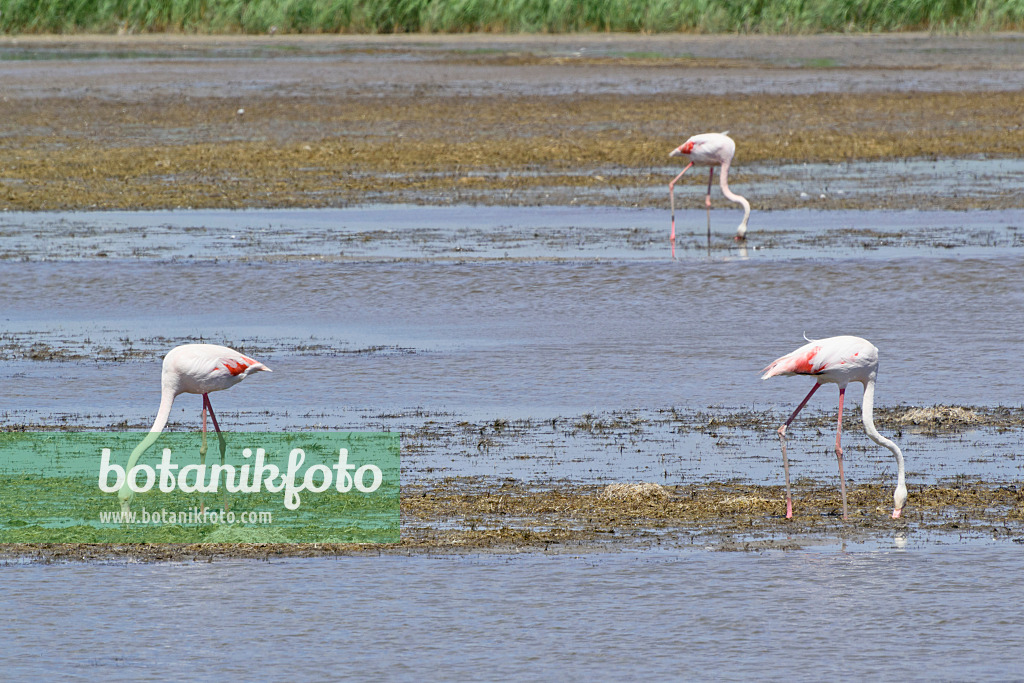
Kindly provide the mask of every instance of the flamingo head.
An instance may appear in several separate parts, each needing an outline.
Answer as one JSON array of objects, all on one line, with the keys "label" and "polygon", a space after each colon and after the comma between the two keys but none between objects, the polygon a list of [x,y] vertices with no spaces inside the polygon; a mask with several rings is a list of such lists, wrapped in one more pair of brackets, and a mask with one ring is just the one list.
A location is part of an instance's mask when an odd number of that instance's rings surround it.
[{"label": "flamingo head", "polygon": [[224,368],[229,372],[231,376],[236,377],[238,381],[256,372],[261,371],[272,372],[269,368],[262,363],[246,356],[242,355],[236,358],[225,359],[222,361]]},{"label": "flamingo head", "polygon": [[257,362],[253,365],[249,366],[245,374],[247,376],[254,373],[259,371],[272,372],[271,369],[260,362]]},{"label": "flamingo head", "polygon": [[672,157],[683,155],[689,155],[692,151],[695,144],[689,140],[678,147],[671,152],[669,156]]},{"label": "flamingo head", "polygon": [[127,519],[130,513],[130,503],[134,496],[134,494],[126,484],[119,492],[118,496],[122,513],[122,519]]},{"label": "flamingo head", "polygon": [[906,504],[908,496],[908,492],[905,484],[900,483],[897,487],[894,493],[894,510],[891,518],[896,519],[900,517],[903,509]]}]

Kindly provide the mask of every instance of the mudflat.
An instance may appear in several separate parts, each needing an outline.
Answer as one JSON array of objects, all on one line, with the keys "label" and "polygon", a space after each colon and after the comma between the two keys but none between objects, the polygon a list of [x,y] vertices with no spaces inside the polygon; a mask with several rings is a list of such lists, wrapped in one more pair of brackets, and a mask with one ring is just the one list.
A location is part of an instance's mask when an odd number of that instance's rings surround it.
[{"label": "mudflat", "polygon": [[[418,35],[384,36],[29,36],[0,38],[0,113],[4,123],[0,207],[23,210],[172,208],[313,207],[389,202],[653,206],[664,204],[670,150],[694,132],[729,130],[739,145],[731,182],[737,186],[759,184],[758,207],[800,207],[801,199],[773,184],[779,168],[798,164],[1020,157],[1024,144],[1024,36],[932,36],[924,34],[816,36],[585,35],[566,36]],[[885,169],[872,188],[835,200],[834,208],[1013,208],[1024,201],[1014,186],[978,194],[954,191],[895,198],[889,186],[899,182],[899,170]]]}]

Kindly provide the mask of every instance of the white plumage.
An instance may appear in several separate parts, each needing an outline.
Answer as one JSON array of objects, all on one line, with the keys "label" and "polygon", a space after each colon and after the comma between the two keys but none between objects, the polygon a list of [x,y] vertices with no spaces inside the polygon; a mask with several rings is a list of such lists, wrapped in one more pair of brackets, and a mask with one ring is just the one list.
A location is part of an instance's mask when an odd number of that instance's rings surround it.
[{"label": "white plumage", "polygon": [[731,191],[727,182],[728,173],[736,148],[735,142],[725,133],[707,133],[694,135],[670,153],[670,157],[688,155],[691,161],[670,183],[670,200],[672,208],[672,231],[669,239],[675,240],[674,193],[674,185],[690,167],[695,165],[710,166],[706,206],[710,209],[710,189],[715,166],[721,166],[720,186],[724,196],[730,200],[740,204],[744,209],[744,217],[737,229],[736,240],[744,240],[750,213],[750,204],[745,198]]},{"label": "white plumage", "polygon": [[878,350],[874,345],[862,338],[851,336],[838,336],[820,340],[813,340],[792,352],[775,360],[764,369],[762,379],[766,380],[777,375],[807,375],[815,377],[815,384],[787,421],[778,430],[782,447],[786,484],[787,518],[792,517],[792,510],[786,442],[786,430],[816,390],[824,383],[839,384],[839,401],[835,450],[840,471],[843,518],[847,518],[846,492],[843,468],[841,441],[843,403],[847,385],[851,382],[861,382],[864,387],[862,417],[865,431],[872,440],[890,450],[896,459],[898,467],[898,480],[894,495],[893,519],[900,517],[908,496],[905,480],[903,453],[895,443],[879,434],[873,422],[873,402],[878,363]]},{"label": "white plumage", "polygon": [[[223,462],[225,445],[207,393],[230,388],[252,374],[261,371],[272,372],[265,365],[228,347],[209,344],[186,344],[173,348],[163,359],[161,382],[161,402],[153,425],[148,436],[133,450],[125,469],[127,474],[148,448],[154,443],[166,425],[174,399],[182,393],[201,394],[203,398],[202,420],[203,434],[202,460],[205,464],[206,411],[209,411],[220,441],[221,457]],[[118,493],[123,513],[127,515],[133,494],[126,481]]]}]

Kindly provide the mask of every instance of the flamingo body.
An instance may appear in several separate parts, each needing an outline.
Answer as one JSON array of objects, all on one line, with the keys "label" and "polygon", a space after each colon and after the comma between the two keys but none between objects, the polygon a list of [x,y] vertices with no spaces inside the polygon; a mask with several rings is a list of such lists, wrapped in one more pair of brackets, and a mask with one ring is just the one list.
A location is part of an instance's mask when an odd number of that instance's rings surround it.
[{"label": "flamingo body", "polygon": [[173,388],[175,397],[181,393],[204,394],[230,388],[255,372],[262,371],[271,371],[266,366],[228,347],[209,344],[186,344],[174,348],[164,357],[162,373],[162,388]]},{"label": "flamingo body", "polygon": [[690,161],[696,165],[717,166],[730,163],[735,153],[735,142],[725,133],[709,133],[694,135],[670,154],[670,156],[689,155]]},{"label": "flamingo body", "polygon": [[898,480],[894,495],[893,519],[900,517],[908,496],[905,480],[904,458],[901,451],[895,443],[879,434],[873,423],[873,398],[878,365],[878,350],[874,345],[862,338],[851,336],[838,336],[820,340],[814,340],[790,353],[775,360],[762,371],[762,380],[781,375],[807,375],[815,377],[815,384],[787,421],[778,430],[782,446],[787,492],[787,518],[792,516],[792,505],[789,487],[788,460],[786,450],[786,430],[810,398],[822,384],[833,383],[839,386],[839,409],[835,450],[839,465],[843,506],[843,518],[847,517],[841,443],[842,413],[846,387],[851,382],[863,383],[862,418],[866,434],[876,443],[889,449],[897,460]]},{"label": "flamingo body", "polygon": [[[225,444],[208,398],[210,392],[228,389],[252,374],[261,371],[272,372],[267,366],[228,347],[209,344],[186,344],[174,348],[168,352],[163,361],[161,380],[161,402],[153,425],[148,435],[132,452],[125,470],[129,472],[145,452],[156,440],[166,425],[174,399],[182,393],[201,394],[203,398],[202,420],[203,424],[203,443],[201,455],[205,463],[206,412],[208,408],[219,438],[223,462]],[[123,512],[127,515],[133,494],[126,481],[118,493]]]},{"label": "flamingo body", "polygon": [[813,341],[776,360],[763,370],[762,380],[781,375],[814,375],[819,384],[834,383],[845,386],[852,381],[866,382],[873,373],[877,371],[878,349],[865,339],[851,336],[839,336],[821,340]]},{"label": "flamingo body", "polygon": [[744,209],[744,217],[737,229],[736,240],[744,240],[750,213],[750,204],[745,198],[732,192],[728,186],[727,177],[736,148],[735,142],[725,133],[707,133],[694,135],[670,153],[670,157],[688,155],[691,163],[670,183],[670,196],[673,206],[672,234],[670,238],[674,240],[675,233],[674,216],[674,185],[692,165],[711,166],[709,177],[706,205],[710,208],[710,187],[715,167],[720,166],[720,186],[725,197],[732,201],[740,204]]}]

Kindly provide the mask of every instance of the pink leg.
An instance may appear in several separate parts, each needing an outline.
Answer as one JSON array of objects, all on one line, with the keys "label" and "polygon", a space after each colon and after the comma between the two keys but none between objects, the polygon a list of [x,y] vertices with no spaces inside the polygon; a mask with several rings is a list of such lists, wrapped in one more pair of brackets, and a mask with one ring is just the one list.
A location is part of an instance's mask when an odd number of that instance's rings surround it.
[{"label": "pink leg", "polygon": [[[210,401],[207,394],[204,394],[204,416],[206,409],[209,409],[210,416],[218,436],[221,459],[221,465],[225,465],[226,442],[221,432]],[[224,511],[228,511],[227,491],[225,487],[223,499],[224,497],[223,507]],[[204,445],[205,443],[205,420],[204,422]]]},{"label": "pink leg", "polygon": [[836,445],[835,450],[838,461],[839,472],[841,487],[841,494],[843,510],[843,520],[847,521],[847,502],[845,481],[843,465],[841,441],[842,417],[845,391],[845,387],[840,387],[837,427]]},{"label": "pink leg", "polygon": [[211,404],[207,394],[203,394],[204,406],[204,423],[203,427],[205,433],[205,413],[206,409],[209,409],[210,416],[216,431],[219,435],[220,430]]},{"label": "pink leg", "polygon": [[710,248],[711,233],[710,212],[711,205],[710,192],[714,170],[713,165],[710,170],[708,186],[706,197],[707,228],[708,247]]},{"label": "pink leg", "polygon": [[797,407],[787,421],[779,428],[778,432],[780,436],[785,437],[785,432],[787,428],[793,421],[797,415],[807,403],[813,394],[820,388],[821,384],[816,382],[809,392]]},{"label": "pink leg", "polygon": [[201,463],[205,464],[205,456],[207,448],[206,434],[207,432],[207,412],[208,398],[206,394],[203,395],[202,418],[202,436],[200,452],[201,458]]},{"label": "pink leg", "polygon": [[785,435],[787,427],[791,424],[797,415],[807,403],[811,397],[821,385],[819,383],[815,383],[812,388],[788,419],[778,430],[781,444],[784,466],[786,490],[787,519],[792,518],[792,504],[790,486],[790,480],[788,466],[788,460]]},{"label": "pink leg", "polygon": [[[203,396],[202,417],[202,431],[200,452],[201,460],[201,465],[205,466],[205,460],[207,449],[207,412],[208,398],[205,393]],[[200,514],[205,513],[205,505],[201,491],[199,494],[200,508]],[[205,471],[205,467],[202,467],[203,471]]]},{"label": "pink leg", "polygon": [[693,162],[690,162],[670,183],[670,193],[671,215],[671,231],[670,240],[674,242],[675,238],[675,226],[674,203],[674,186],[686,171],[693,166]]}]

